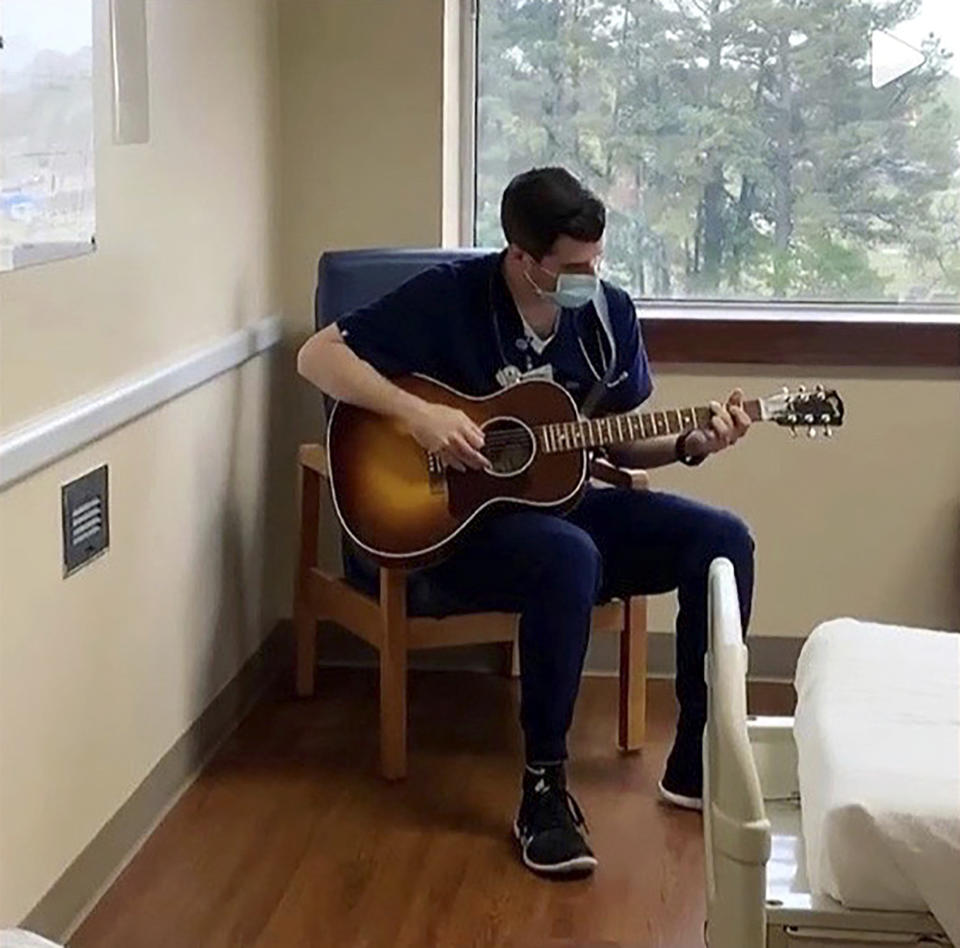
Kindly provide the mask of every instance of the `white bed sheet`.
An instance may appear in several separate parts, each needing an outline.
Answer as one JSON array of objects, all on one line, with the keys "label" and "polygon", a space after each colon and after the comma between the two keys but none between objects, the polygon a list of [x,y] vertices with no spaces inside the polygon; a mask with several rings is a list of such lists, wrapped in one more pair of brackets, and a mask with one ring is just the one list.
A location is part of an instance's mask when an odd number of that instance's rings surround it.
[{"label": "white bed sheet", "polygon": [[62,947],[40,936],[22,929],[5,929],[0,932],[0,948],[62,948]]},{"label": "white bed sheet", "polygon": [[824,893],[850,907],[931,911],[954,943],[960,947],[960,635],[870,623],[839,618],[818,626],[802,648],[795,681],[798,697],[795,724],[803,829],[811,890]]}]

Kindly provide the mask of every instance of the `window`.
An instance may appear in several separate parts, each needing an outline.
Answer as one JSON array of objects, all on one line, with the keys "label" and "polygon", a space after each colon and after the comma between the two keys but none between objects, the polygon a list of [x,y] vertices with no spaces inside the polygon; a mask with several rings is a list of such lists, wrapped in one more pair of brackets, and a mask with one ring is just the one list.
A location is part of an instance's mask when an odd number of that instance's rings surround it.
[{"label": "window", "polygon": [[0,270],[91,251],[94,246],[95,211],[94,190],[92,57],[92,0],[0,0]]},{"label": "window", "polygon": [[960,299],[960,8],[956,0],[478,0],[475,171],[475,243],[500,245],[499,197],[511,175],[534,165],[562,164],[585,180],[608,204],[607,274],[640,298],[688,308],[709,301],[739,309],[782,303],[781,316],[803,321],[791,307],[847,306],[901,320],[908,311],[923,322],[952,322]]}]

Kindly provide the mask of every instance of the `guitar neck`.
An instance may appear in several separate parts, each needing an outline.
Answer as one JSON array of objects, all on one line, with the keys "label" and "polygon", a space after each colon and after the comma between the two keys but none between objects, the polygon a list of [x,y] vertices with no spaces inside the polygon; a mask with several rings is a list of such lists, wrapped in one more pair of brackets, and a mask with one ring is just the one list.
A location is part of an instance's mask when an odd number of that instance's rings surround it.
[{"label": "guitar neck", "polygon": [[[646,412],[634,412],[592,419],[583,419],[573,422],[561,422],[541,425],[536,428],[538,443],[542,451],[553,453],[646,440],[665,435],[677,435],[698,428],[708,429],[713,412],[708,406],[695,407]],[[743,408],[753,422],[762,420],[760,400],[745,401]]]}]

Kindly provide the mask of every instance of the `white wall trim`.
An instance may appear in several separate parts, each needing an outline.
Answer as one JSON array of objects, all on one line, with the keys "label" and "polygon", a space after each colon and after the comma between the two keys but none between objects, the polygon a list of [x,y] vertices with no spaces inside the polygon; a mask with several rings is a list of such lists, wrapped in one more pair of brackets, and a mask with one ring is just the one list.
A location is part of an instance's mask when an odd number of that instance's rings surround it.
[{"label": "white wall trim", "polygon": [[448,12],[456,6],[458,39],[459,71],[456,83],[456,97],[445,103],[445,108],[456,111],[456,152],[458,180],[455,192],[457,202],[455,208],[445,208],[446,212],[456,215],[458,219],[458,239],[445,242],[445,246],[475,246],[476,158],[478,0],[446,0]]},{"label": "white wall trim", "polygon": [[283,336],[279,317],[267,317],[259,322],[192,351],[162,366],[122,380],[109,388],[61,406],[18,427],[0,435],[0,491],[91,442],[272,348]]}]

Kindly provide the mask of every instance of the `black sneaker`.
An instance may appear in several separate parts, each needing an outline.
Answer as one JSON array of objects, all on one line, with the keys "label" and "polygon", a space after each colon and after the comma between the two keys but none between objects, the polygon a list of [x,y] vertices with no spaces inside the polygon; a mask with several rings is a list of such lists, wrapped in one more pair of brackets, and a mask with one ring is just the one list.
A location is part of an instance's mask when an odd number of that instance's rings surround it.
[{"label": "black sneaker", "polygon": [[514,831],[521,848],[523,861],[527,867],[536,872],[551,875],[588,874],[597,867],[597,860],[582,835],[587,829],[584,817],[576,801],[567,789],[563,764],[526,767],[523,783],[523,796]]},{"label": "black sneaker", "polygon": [[701,811],[703,807],[703,765],[701,739],[699,732],[692,735],[678,733],[676,740],[667,762],[664,775],[658,786],[661,799],[673,805],[685,809]]}]

